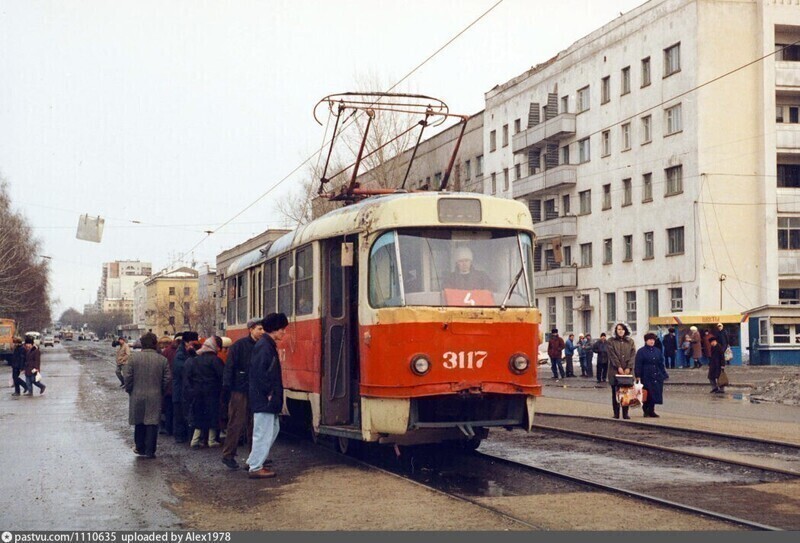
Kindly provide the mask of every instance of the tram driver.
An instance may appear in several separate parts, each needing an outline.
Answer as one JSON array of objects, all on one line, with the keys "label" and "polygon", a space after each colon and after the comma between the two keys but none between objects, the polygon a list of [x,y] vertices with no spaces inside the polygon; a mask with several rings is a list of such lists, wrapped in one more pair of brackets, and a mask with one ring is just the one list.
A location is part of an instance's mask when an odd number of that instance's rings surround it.
[{"label": "tram driver", "polygon": [[478,270],[473,267],[473,254],[470,248],[465,246],[459,246],[455,252],[455,270],[444,280],[444,289],[473,290],[492,290],[492,285],[487,275],[482,271]]}]

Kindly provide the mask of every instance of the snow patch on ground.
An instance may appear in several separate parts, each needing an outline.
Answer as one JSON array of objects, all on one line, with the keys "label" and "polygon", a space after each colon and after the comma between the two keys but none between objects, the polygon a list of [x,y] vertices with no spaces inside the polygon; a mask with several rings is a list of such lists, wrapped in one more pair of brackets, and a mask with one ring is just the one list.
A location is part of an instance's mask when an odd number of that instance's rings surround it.
[{"label": "snow patch on ground", "polygon": [[752,391],[751,396],[751,400],[762,401],[767,401],[795,405],[800,405],[800,372],[789,375],[786,375],[759,386]]}]

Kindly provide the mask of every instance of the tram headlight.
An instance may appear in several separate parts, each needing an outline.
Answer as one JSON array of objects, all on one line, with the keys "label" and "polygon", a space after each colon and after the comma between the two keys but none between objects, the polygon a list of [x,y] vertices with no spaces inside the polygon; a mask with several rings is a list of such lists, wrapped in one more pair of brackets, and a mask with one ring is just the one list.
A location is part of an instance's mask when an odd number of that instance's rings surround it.
[{"label": "tram headlight", "polygon": [[431,365],[429,358],[426,355],[420,354],[413,356],[411,360],[411,368],[412,372],[419,376],[427,374],[430,371]]},{"label": "tram headlight", "polygon": [[525,354],[517,353],[512,355],[509,361],[509,366],[512,372],[519,374],[524,373],[528,369],[530,365],[530,360]]}]

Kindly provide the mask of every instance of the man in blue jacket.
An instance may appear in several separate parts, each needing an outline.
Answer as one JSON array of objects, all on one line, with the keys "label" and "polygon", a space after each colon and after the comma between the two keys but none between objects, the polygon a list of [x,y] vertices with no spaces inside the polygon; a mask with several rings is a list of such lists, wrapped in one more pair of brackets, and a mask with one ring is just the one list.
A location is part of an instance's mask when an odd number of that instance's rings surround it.
[{"label": "man in blue jacket", "polygon": [[564,352],[564,356],[566,363],[566,377],[575,377],[574,373],[573,364],[573,358],[576,348],[574,341],[574,334],[569,334],[568,338],[565,344]]},{"label": "man in blue jacket", "polygon": [[253,441],[251,452],[247,461],[250,478],[258,479],[275,477],[275,472],[264,467],[266,460],[279,432],[279,421],[278,416],[283,406],[283,392],[281,366],[277,349],[277,345],[285,336],[288,320],[284,313],[271,313],[264,318],[262,325],[265,333],[254,347],[251,362],[249,380],[249,403],[254,416]]}]

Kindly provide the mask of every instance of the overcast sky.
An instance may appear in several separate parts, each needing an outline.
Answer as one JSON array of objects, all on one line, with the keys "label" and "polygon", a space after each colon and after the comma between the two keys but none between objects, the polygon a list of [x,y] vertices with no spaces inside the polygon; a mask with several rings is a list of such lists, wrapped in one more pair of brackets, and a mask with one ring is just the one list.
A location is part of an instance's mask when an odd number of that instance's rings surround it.
[{"label": "overcast sky", "polygon": [[[185,252],[283,178],[319,147],[325,130],[313,121],[311,109],[323,95],[356,89],[356,81],[376,76],[393,84],[497,2],[494,0],[366,0],[214,1],[0,0],[0,175],[8,181],[14,203],[28,217],[43,245],[41,254],[51,257],[55,317],[70,305],[80,310],[96,297],[103,262],[126,259],[151,261],[158,270]],[[506,0],[422,68],[399,90],[427,94],[444,100],[455,113],[473,113],[483,109],[484,92],[558,53],[579,38],[644,2],[640,0]],[[196,247],[194,261],[214,263],[217,253],[282,222],[273,204],[301,181],[296,174],[251,209]],[[81,212],[106,218],[103,240],[100,244],[77,240],[74,232]]]}]

